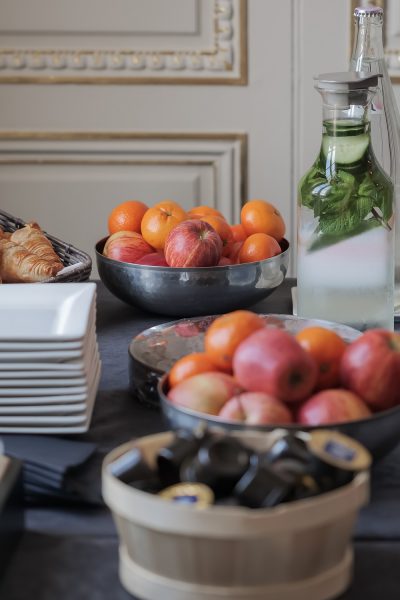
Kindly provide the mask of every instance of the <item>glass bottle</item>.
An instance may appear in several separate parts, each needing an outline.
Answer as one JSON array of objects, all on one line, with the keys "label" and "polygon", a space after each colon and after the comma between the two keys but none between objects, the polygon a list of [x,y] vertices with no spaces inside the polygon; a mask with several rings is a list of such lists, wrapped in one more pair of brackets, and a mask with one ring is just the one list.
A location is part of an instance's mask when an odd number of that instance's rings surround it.
[{"label": "glass bottle", "polygon": [[299,184],[298,205],[298,255],[297,260],[298,294],[298,315],[304,317],[312,317],[345,323],[361,330],[374,327],[393,329],[393,290],[394,284],[393,249],[393,234],[394,214],[392,181],[376,160],[371,143],[370,104],[378,84],[378,76],[354,72],[322,74],[316,78],[316,89],[321,93],[323,104],[323,129],[320,153],[310,170],[304,175]]},{"label": "glass bottle", "polygon": [[384,12],[382,8],[374,6],[356,8],[354,12],[355,35],[353,49],[350,64],[350,70],[359,71],[382,75],[378,83],[378,88],[372,102],[371,113],[371,134],[372,144],[376,158],[385,171],[389,174],[394,184],[394,193],[396,208],[396,233],[395,254],[397,258],[396,281],[400,282],[400,118],[399,111],[385,60],[383,41],[383,24]]}]

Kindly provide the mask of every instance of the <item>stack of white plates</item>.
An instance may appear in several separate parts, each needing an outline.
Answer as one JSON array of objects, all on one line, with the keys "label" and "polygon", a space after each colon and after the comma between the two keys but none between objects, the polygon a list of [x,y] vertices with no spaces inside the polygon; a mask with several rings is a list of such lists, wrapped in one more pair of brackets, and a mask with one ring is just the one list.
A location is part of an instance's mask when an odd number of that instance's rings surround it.
[{"label": "stack of white plates", "polygon": [[96,287],[94,283],[62,283],[58,284],[2,284],[0,291],[0,433],[80,433],[88,431],[99,382],[101,365],[96,337]]}]

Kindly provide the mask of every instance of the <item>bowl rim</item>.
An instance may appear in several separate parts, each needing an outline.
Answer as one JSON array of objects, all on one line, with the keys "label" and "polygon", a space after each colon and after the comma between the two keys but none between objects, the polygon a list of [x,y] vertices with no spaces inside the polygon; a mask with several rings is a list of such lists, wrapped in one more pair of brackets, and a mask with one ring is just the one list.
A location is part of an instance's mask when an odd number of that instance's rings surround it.
[{"label": "bowl rim", "polygon": [[[194,321],[211,319],[213,320],[227,313],[220,313],[209,315],[179,318],[171,321],[167,321],[147,328],[141,331],[132,338],[128,347],[128,353],[131,359],[147,368],[150,366],[142,360],[142,359],[135,354],[135,344],[138,340],[139,337],[167,326],[168,328],[173,327],[184,321]],[[334,323],[334,322],[322,319],[313,319],[306,317],[298,317],[297,315],[281,313],[255,313],[262,317],[269,317],[281,319],[312,321],[314,325],[325,327]],[[151,371],[161,376],[168,372],[157,367],[151,366]],[[361,336],[362,332],[355,329],[349,326],[338,324],[344,327],[353,330]]]},{"label": "bowl rim", "polygon": [[375,422],[381,418],[385,418],[400,411],[400,405],[378,412],[372,413],[370,417],[361,419],[355,419],[350,421],[346,421],[315,425],[308,425],[300,423],[254,424],[247,424],[236,421],[230,421],[225,419],[221,419],[217,416],[199,412],[192,409],[173,404],[169,399],[164,389],[168,382],[169,370],[160,379],[157,385],[157,389],[161,402],[160,402],[163,414],[165,415],[164,404],[169,407],[190,417],[193,417],[199,420],[203,420],[207,423],[224,428],[225,425],[232,426],[237,426],[238,430],[259,431],[268,431],[272,429],[281,428],[293,431],[300,429],[306,431],[311,431],[315,429],[335,429],[348,425],[346,424],[356,425],[362,425],[371,422]]},{"label": "bowl rim", "polygon": [[219,265],[208,267],[175,267],[152,265],[142,265],[135,263],[131,263],[109,258],[102,254],[102,250],[107,240],[111,236],[106,236],[96,242],[95,246],[95,250],[97,261],[102,261],[110,265],[114,265],[135,270],[148,270],[148,269],[165,272],[171,272],[184,273],[189,271],[191,273],[202,273],[211,271],[215,271],[245,268],[254,267],[278,261],[287,256],[290,249],[290,243],[286,238],[282,238],[280,245],[283,244],[284,247],[281,253],[270,258],[248,263],[225,265]]}]

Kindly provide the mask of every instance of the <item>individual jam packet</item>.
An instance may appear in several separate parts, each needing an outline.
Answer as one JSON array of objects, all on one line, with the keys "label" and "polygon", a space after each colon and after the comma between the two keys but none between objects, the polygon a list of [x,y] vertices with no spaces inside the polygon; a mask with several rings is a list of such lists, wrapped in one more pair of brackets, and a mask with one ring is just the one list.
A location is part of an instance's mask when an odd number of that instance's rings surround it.
[{"label": "individual jam packet", "polygon": [[214,504],[214,495],[211,489],[203,484],[181,483],[169,487],[158,493],[160,497],[180,505],[190,506],[197,509],[202,509]]}]

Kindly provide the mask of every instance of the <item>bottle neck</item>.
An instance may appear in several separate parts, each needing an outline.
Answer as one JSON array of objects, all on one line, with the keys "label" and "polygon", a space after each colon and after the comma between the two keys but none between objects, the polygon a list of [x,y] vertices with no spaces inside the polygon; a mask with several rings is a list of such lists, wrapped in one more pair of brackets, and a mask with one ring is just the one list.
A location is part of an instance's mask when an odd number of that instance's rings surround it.
[{"label": "bottle neck", "polygon": [[356,19],[355,28],[355,35],[351,63],[352,68],[357,71],[361,70],[371,72],[378,72],[380,64],[385,59],[383,43],[382,20],[370,17]]}]

